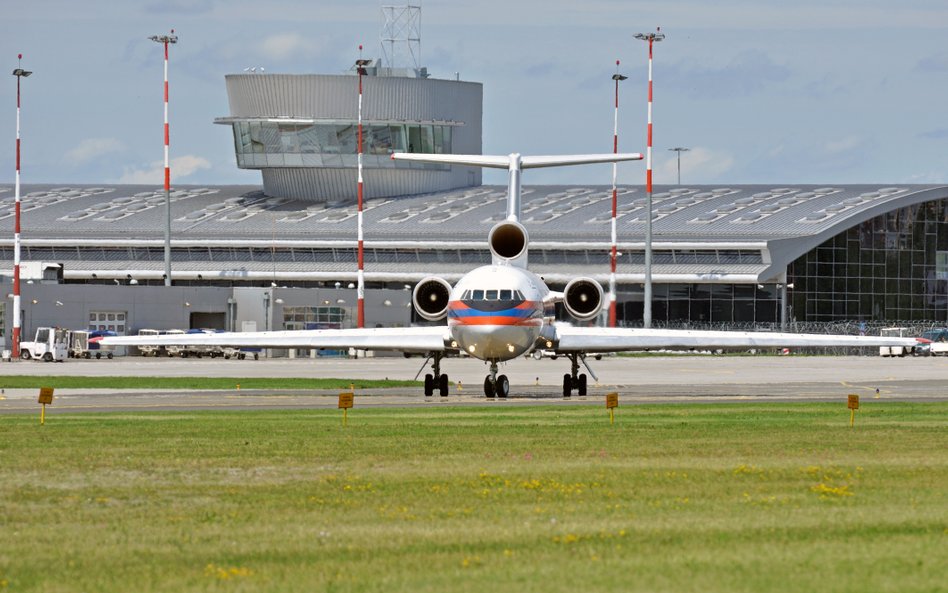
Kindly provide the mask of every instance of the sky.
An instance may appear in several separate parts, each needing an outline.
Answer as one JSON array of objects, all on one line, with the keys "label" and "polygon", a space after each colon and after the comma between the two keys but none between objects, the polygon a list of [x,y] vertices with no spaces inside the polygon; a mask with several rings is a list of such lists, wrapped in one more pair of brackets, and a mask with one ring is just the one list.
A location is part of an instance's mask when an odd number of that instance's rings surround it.
[{"label": "sky", "polygon": [[[435,77],[484,83],[483,151],[487,154],[561,154],[612,151],[615,61],[629,79],[620,83],[619,151],[646,152],[647,45],[632,35],[661,27],[667,38],[654,46],[654,179],[657,184],[676,183],[675,146],[690,148],[680,159],[683,184],[948,183],[948,4],[942,0],[728,0],[706,1],[570,0],[421,0],[421,64]],[[0,63],[11,73],[20,54],[33,76],[23,80],[22,182],[63,184],[162,183],[163,155],[162,48],[147,37],[175,29],[180,43],[171,47],[171,151],[173,184],[261,184],[259,171],[237,169],[230,127],[213,124],[214,118],[229,115],[224,76],[254,66],[275,73],[344,73],[365,45],[367,57],[380,55],[381,3],[376,0],[38,0],[20,3],[5,0],[0,29]],[[8,75],[0,90],[0,164],[0,183],[12,183],[15,171],[16,79]],[[532,170],[523,175],[525,184],[611,184],[611,165]],[[644,184],[645,164],[620,164],[619,184]],[[485,183],[505,183],[502,172],[487,172]]]}]

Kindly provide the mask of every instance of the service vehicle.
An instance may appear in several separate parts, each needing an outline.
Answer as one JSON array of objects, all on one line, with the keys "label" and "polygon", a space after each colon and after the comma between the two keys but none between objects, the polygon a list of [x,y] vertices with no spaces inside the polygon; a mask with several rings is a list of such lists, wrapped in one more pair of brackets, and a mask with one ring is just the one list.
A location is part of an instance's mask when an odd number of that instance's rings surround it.
[{"label": "service vehicle", "polygon": [[[143,344],[137,347],[141,356],[152,356],[157,357],[160,355],[165,354],[164,347],[152,344]],[[141,329],[137,332],[139,336],[155,336],[162,335],[166,332],[154,329]]]},{"label": "service vehicle", "polygon": [[[907,354],[911,354],[914,348],[909,346],[880,346],[880,356],[887,357],[903,357]],[[880,337],[896,337],[894,338],[908,337],[909,329],[904,327],[892,327],[880,329]]]},{"label": "service vehicle", "polygon": [[70,331],[62,328],[41,327],[36,330],[34,341],[20,342],[20,357],[24,360],[37,359],[46,362],[64,362],[68,356],[68,352],[70,341]]},{"label": "service vehicle", "polygon": [[918,338],[919,344],[916,348],[915,355],[920,356],[948,356],[948,328],[941,328],[939,329],[934,329],[923,332],[920,338]]}]

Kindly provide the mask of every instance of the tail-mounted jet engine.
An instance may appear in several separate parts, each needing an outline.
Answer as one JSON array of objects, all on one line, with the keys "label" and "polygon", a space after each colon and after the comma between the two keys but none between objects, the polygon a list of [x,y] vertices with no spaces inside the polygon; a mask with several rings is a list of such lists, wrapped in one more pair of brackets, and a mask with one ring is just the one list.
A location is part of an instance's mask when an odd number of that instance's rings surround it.
[{"label": "tail-mounted jet engine", "polygon": [[412,296],[413,305],[418,314],[423,318],[429,321],[436,321],[446,317],[451,289],[451,285],[446,281],[437,277],[426,277],[415,286]]},{"label": "tail-mounted jet engine", "polygon": [[581,277],[573,280],[568,283],[563,293],[563,304],[569,314],[580,321],[587,321],[596,317],[602,309],[603,303],[603,290],[600,284],[592,278],[585,278]]},{"label": "tail-mounted jet engine", "polygon": [[494,264],[508,263],[521,267],[526,267],[527,261],[528,235],[526,229],[520,223],[508,220],[496,224],[489,233],[488,241]]}]

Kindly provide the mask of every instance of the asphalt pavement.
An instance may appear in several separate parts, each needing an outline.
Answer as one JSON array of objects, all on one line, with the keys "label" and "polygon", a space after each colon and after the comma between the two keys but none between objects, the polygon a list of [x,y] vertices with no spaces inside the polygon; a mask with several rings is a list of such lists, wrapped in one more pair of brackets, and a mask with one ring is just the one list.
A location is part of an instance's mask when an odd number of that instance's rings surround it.
[{"label": "asphalt pavement", "polygon": [[[452,379],[449,397],[423,397],[420,387],[356,390],[356,406],[518,405],[531,404],[562,405],[603,405],[605,393],[618,391],[622,405],[641,403],[784,401],[844,401],[851,392],[869,401],[947,401],[948,358],[885,358],[873,356],[752,356],[672,355],[641,357],[606,357],[588,362],[599,381],[589,378],[589,395],[564,399],[561,390],[563,374],[569,371],[569,359],[520,359],[501,365],[500,372],[509,376],[512,394],[505,400],[488,400],[483,393],[483,383],[488,371],[486,363],[470,358],[444,360],[441,368]],[[338,390],[237,390],[238,379],[256,377],[298,377],[360,379],[413,379],[424,362],[424,358],[382,357],[353,360],[344,358],[234,360],[125,357],[111,360],[69,360],[63,363],[23,362],[0,362],[0,378],[11,375],[128,376],[161,376],[234,377],[235,389],[208,391],[153,389],[131,390],[89,389],[58,389],[51,412],[182,410],[330,408],[337,405]],[[0,395],[0,414],[36,412],[37,389],[4,389]]]}]

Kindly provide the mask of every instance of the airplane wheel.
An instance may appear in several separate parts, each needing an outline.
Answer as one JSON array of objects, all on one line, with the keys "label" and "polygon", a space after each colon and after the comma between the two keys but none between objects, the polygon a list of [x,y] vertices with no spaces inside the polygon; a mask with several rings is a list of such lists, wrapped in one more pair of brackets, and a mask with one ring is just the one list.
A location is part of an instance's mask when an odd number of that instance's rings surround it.
[{"label": "airplane wheel", "polygon": [[432,374],[426,374],[424,381],[424,396],[428,397],[433,395],[434,383]]},{"label": "airplane wheel", "polygon": [[494,398],[495,394],[494,385],[489,376],[486,376],[484,384],[484,388],[485,394],[487,398]]},{"label": "airplane wheel", "polygon": [[95,358],[97,359],[101,359],[101,354],[102,353],[98,352],[95,354]]},{"label": "airplane wheel", "polygon": [[587,376],[584,374],[580,374],[578,378],[578,386],[577,388],[579,396],[587,396]]},{"label": "airplane wheel", "polygon": [[89,352],[85,352],[84,351],[83,356],[86,359],[90,359],[91,357],[91,353]]},{"label": "airplane wheel", "polygon": [[449,380],[447,374],[441,374],[439,380],[439,391],[441,397],[448,397]]},{"label": "airplane wheel", "polygon": [[189,355],[187,351],[183,351],[181,352],[180,353],[180,357],[183,358],[188,358]]},{"label": "airplane wheel", "polygon": [[20,358],[23,360],[30,360],[32,357],[31,353],[27,350],[22,350],[20,354]]},{"label": "airplane wheel", "polygon": [[509,382],[508,378],[504,375],[499,375],[495,384],[495,390],[497,397],[504,398],[508,397],[509,391]]},{"label": "airplane wheel", "polygon": [[259,353],[254,353],[254,360],[259,360]]},{"label": "airplane wheel", "polygon": [[572,387],[572,380],[570,374],[564,374],[563,385],[563,397],[567,398],[571,397]]}]

